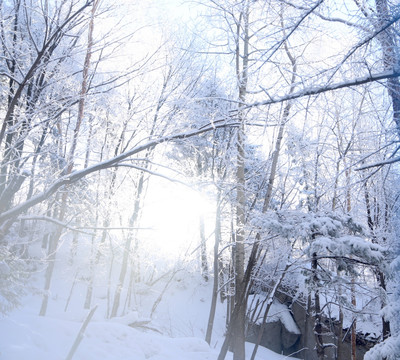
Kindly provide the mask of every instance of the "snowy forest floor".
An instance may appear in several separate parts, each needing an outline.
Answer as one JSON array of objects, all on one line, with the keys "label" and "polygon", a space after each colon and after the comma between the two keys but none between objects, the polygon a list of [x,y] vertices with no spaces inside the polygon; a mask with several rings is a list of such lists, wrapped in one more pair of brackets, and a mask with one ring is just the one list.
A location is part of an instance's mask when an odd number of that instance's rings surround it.
[{"label": "snowy forest floor", "polygon": [[[84,334],[83,338],[73,358],[75,360],[120,360],[129,359],[140,360],[144,359],[161,360],[198,360],[217,359],[219,348],[222,344],[225,325],[225,306],[219,302],[211,347],[204,340],[211,298],[212,282],[204,283],[200,276],[181,271],[174,278],[161,300],[151,319],[148,317],[154,304],[168,280],[160,281],[155,286],[137,288],[135,294],[135,302],[137,309],[127,311],[127,315],[111,319],[106,319],[106,296],[97,296],[94,302],[98,307]],[[83,309],[85,294],[84,284],[79,284],[74,288],[73,295],[66,311],[65,308],[70,290],[60,273],[53,281],[54,288],[51,295],[47,315],[43,317],[38,316],[41,299],[40,294],[25,297],[20,308],[3,317],[0,322],[0,359],[5,360],[65,360],[89,311]],[[281,360],[290,358],[276,354],[267,349],[260,347],[256,359]],[[127,324],[145,322],[147,327],[133,328]],[[249,359],[254,345],[246,343],[247,358]],[[232,359],[232,354],[228,353],[227,360]]]}]

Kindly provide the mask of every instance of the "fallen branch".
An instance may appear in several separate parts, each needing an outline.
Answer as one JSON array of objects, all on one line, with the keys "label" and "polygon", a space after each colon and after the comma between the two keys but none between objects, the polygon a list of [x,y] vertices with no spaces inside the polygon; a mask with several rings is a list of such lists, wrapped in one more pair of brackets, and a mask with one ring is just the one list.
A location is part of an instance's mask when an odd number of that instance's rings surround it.
[{"label": "fallen branch", "polygon": [[69,353],[66,358],[66,360],[71,360],[77,349],[82,339],[86,329],[96,310],[98,306],[96,305],[89,313],[84,322],[76,338],[74,343],[71,348]]}]

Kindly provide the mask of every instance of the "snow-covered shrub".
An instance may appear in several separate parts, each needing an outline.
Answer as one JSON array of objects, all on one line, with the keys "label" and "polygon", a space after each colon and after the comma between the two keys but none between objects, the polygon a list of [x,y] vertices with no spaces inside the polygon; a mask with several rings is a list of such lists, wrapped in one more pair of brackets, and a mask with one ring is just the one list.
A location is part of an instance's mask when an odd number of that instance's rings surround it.
[{"label": "snow-covered shrub", "polygon": [[10,311],[19,305],[21,297],[25,294],[25,285],[29,275],[28,267],[26,261],[20,257],[18,253],[10,250],[9,246],[5,245],[1,245],[0,248],[0,313],[4,314]]},{"label": "snow-covered shrub", "polygon": [[389,292],[387,305],[383,308],[381,312],[384,318],[390,321],[391,336],[368,351],[364,358],[366,360],[379,360],[383,359],[390,360],[396,360],[400,358],[400,279],[400,209],[398,208],[393,220],[393,231],[392,235],[394,246],[392,250],[394,259],[391,263],[389,269],[388,294]]}]

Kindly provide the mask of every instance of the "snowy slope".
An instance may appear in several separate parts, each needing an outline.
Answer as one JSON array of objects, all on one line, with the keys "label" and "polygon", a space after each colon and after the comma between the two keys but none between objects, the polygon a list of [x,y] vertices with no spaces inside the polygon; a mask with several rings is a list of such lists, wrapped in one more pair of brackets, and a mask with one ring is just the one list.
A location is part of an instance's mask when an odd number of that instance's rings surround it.
[{"label": "snowy slope", "polygon": [[[196,337],[171,338],[152,332],[139,331],[123,324],[111,321],[93,321],[88,327],[85,335],[74,357],[75,360],[95,360],[100,359],[104,360],[129,359],[140,360],[144,359],[161,360],[201,360],[216,359],[218,355],[218,349],[211,349],[205,341]],[[10,360],[52,360],[65,359],[80,328],[80,323],[76,322],[52,318],[35,316],[28,316],[21,311],[11,317],[2,321],[0,331],[1,360]],[[287,358],[276,354],[266,349],[260,349],[258,359],[278,360]],[[252,345],[247,343],[247,352],[251,355]],[[233,358],[230,354],[227,359]]]},{"label": "snowy slope", "polygon": [[[159,360],[216,360],[223,340],[224,320],[223,316],[224,308],[220,303],[211,347],[203,340],[210,306],[211,284],[202,284],[200,279],[189,274],[182,274],[171,285],[163,296],[156,312],[146,328],[131,328],[128,324],[143,319],[154,302],[154,297],[160,293],[153,290],[147,292],[143,288],[139,311],[132,311],[125,316],[109,320],[105,319],[101,303],[92,320],[89,324],[82,340],[73,358],[75,360],[122,360],[127,359],[140,360],[144,359]],[[0,321],[0,360],[65,360],[77,336],[88,311],[82,310],[81,306],[72,306],[64,313],[65,297],[53,293],[49,314],[44,317],[38,317],[39,298],[31,297],[26,299],[22,308],[14,311]],[[279,360],[288,359],[288,357],[278,355],[264,348],[259,348],[257,359]],[[248,359],[252,353],[253,344],[246,344]],[[227,360],[232,359],[232,354],[228,353]],[[160,289],[164,284],[159,284]]]}]

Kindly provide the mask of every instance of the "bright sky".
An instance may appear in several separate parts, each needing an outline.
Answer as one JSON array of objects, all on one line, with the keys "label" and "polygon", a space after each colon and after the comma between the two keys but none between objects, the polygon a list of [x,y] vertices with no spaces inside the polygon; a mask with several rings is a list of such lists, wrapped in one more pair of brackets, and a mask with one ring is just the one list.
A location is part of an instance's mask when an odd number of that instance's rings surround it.
[{"label": "bright sky", "polygon": [[[190,254],[198,247],[200,242],[199,233],[199,226],[200,216],[204,215],[207,220],[212,216],[215,206],[210,199],[198,192],[180,184],[173,183],[163,179],[153,178],[150,183],[142,218],[141,226],[147,228],[153,229],[142,233],[144,237],[148,238],[148,242],[144,242],[151,249],[157,248],[159,251],[158,255],[162,254],[168,257],[175,258],[184,257],[185,254]],[[207,226],[206,235],[209,234],[211,223],[207,221],[206,225]]]},{"label": "bright sky", "polygon": [[[147,192],[143,212],[139,226],[143,228],[151,228],[152,230],[139,231],[141,246],[158,249],[157,255],[162,255],[169,258],[183,257],[188,251],[193,252],[199,244],[199,218],[202,213],[209,214],[214,211],[214,205],[207,200],[197,192],[183,185],[170,182],[164,179],[153,177],[150,182],[150,186]],[[150,0],[143,2],[133,2],[129,0],[124,0],[118,4],[117,17],[101,20],[110,27],[117,23],[125,24],[118,36],[122,34],[137,31],[132,40],[128,45],[120,49],[121,55],[111,64],[117,64],[118,68],[129,65],[130,61],[135,61],[153,52],[176,31],[182,33],[182,23],[191,24],[196,15],[194,3],[180,0]],[[104,31],[104,27],[97,25],[98,32]],[[130,201],[125,205],[129,208],[123,212],[129,213]],[[152,71],[153,76],[159,76],[158,71]],[[156,84],[162,81],[156,78]]]}]

